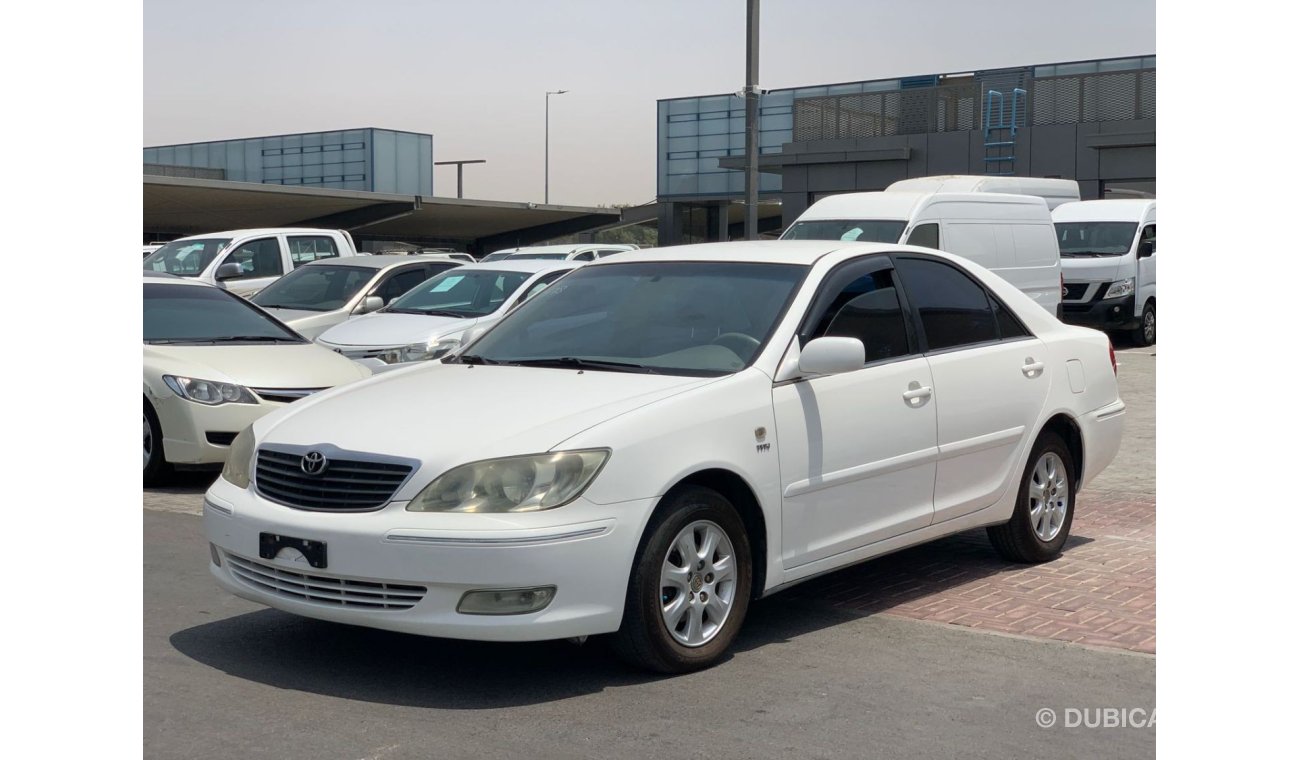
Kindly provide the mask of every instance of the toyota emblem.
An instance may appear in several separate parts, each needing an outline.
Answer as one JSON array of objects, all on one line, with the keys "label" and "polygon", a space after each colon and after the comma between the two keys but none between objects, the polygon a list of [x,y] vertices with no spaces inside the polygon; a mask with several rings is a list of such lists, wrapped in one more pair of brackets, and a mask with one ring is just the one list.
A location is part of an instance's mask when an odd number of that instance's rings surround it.
[{"label": "toyota emblem", "polygon": [[312,451],[303,456],[300,465],[303,472],[308,475],[317,476],[325,472],[328,465],[328,460],[320,451]]}]

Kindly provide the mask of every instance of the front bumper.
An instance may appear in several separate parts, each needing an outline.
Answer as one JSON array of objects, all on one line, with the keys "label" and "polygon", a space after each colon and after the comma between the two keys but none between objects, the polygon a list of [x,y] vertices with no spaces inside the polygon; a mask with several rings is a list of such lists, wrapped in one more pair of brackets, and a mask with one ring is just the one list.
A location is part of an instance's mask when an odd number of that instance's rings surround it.
[{"label": "front bumper", "polygon": [[[558,509],[520,515],[485,515],[406,512],[406,502],[394,502],[374,513],[328,513],[297,510],[270,502],[219,478],[205,497],[204,528],[214,550],[210,570],[220,586],[239,597],[306,617],[428,636],[495,641],[535,641],[605,633],[619,628],[632,560],[655,498],[601,506],[581,499]],[[462,596],[469,590],[512,589],[555,585],[555,598],[542,611],[510,615],[469,615],[455,611]],[[327,567],[315,569],[295,550],[283,549],[273,560],[259,557],[260,534],[264,532],[326,543]],[[375,604],[376,584],[399,585],[392,608]],[[350,604],[348,589],[364,589],[366,604]]]},{"label": "front bumper", "polygon": [[1103,330],[1116,330],[1131,329],[1138,326],[1140,320],[1134,315],[1135,303],[1135,295],[1107,299],[1099,298],[1089,302],[1063,302],[1063,322]]},{"label": "front bumper", "polygon": [[[197,465],[224,463],[228,454],[231,434],[237,434],[261,417],[284,406],[283,403],[263,401],[257,404],[224,404],[213,406],[199,404],[170,394],[162,398],[150,398],[163,432],[163,449],[166,461],[174,464]],[[213,434],[215,442],[209,440],[209,433]]]}]

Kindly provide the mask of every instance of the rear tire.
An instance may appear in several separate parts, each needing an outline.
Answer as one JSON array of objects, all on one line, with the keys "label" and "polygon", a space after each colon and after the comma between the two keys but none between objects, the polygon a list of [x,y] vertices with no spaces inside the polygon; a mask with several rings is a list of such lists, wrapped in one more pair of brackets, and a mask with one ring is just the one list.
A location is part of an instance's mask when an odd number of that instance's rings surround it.
[{"label": "rear tire", "polygon": [[1064,441],[1056,433],[1044,431],[1039,437],[1032,450],[1019,486],[1019,493],[1013,515],[1007,523],[986,528],[989,538],[996,550],[1008,561],[1023,563],[1041,563],[1059,556],[1068,537],[1074,515],[1076,476],[1073,457]]},{"label": "rear tire", "polygon": [[144,453],[143,460],[143,480],[145,487],[159,484],[170,474],[171,468],[165,459],[163,448],[163,437],[161,427],[156,414],[149,402],[145,399],[143,415]]},{"label": "rear tire", "polygon": [[1156,309],[1154,303],[1148,300],[1144,306],[1139,326],[1132,331],[1131,336],[1133,342],[1136,346],[1145,347],[1155,344],[1156,340]]},{"label": "rear tire", "polygon": [[745,527],[734,506],[718,492],[700,486],[686,486],[672,491],[652,518],[630,576],[621,627],[610,642],[617,656],[634,667],[661,673],[685,673],[715,665],[734,640],[746,616],[752,585],[751,552]]}]

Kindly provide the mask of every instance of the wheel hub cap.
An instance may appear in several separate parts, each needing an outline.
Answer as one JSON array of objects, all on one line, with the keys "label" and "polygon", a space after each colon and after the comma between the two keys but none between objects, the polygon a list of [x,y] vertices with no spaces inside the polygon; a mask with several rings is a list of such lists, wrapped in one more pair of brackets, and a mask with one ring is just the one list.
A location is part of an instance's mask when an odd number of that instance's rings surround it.
[{"label": "wheel hub cap", "polygon": [[661,616],[667,630],[678,643],[690,647],[702,646],[712,640],[722,628],[728,618],[735,599],[736,587],[736,569],[733,545],[723,529],[712,521],[698,520],[684,527],[673,540],[661,569],[660,592]]},{"label": "wheel hub cap", "polygon": [[1069,508],[1069,485],[1064,464],[1054,452],[1047,452],[1041,456],[1035,466],[1028,485],[1029,515],[1031,526],[1039,539],[1049,543],[1058,536],[1064,524]]}]

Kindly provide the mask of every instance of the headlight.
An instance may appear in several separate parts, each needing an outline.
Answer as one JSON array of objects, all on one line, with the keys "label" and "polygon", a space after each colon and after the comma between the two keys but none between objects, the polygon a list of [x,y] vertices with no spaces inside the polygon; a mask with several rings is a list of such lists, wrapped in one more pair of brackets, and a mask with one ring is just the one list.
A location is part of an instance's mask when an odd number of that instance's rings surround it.
[{"label": "headlight", "polygon": [[251,424],[238,434],[233,440],[230,446],[227,459],[221,474],[222,478],[241,488],[247,488],[250,481],[250,472],[253,454],[256,447],[256,443]]},{"label": "headlight", "polygon": [[1130,278],[1112,283],[1106,292],[1103,298],[1111,298],[1127,296],[1134,292],[1134,278]]},{"label": "headlight", "polygon": [[258,404],[257,400],[247,388],[234,384],[176,376],[164,375],[163,380],[170,389],[182,398],[206,405],[216,405],[228,403]]},{"label": "headlight", "polygon": [[391,364],[430,360],[439,358],[460,346],[460,340],[456,338],[443,338],[421,343],[411,344],[401,348],[388,350],[380,354],[378,358],[387,364]]},{"label": "headlight", "polygon": [[561,506],[578,497],[592,481],[609,457],[609,449],[597,449],[551,453],[489,460],[467,464],[453,469],[435,479],[407,506],[407,510],[421,512],[455,512],[486,513],[539,511]]}]

